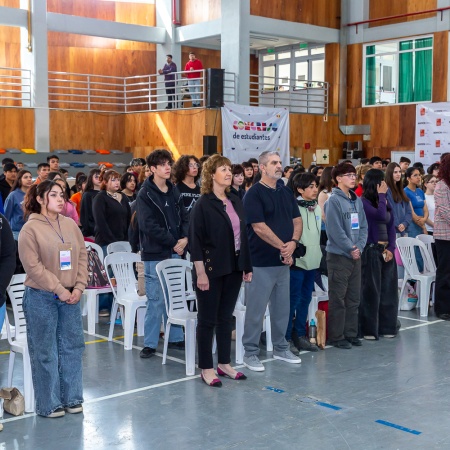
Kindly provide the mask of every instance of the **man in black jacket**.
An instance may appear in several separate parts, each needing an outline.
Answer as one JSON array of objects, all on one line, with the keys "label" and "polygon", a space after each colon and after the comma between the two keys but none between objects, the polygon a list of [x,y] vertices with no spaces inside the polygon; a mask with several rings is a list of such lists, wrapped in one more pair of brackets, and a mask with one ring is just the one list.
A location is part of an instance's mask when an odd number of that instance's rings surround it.
[{"label": "man in black jacket", "polygon": [[0,331],[1,331],[4,319],[6,308],[5,309],[6,289],[10,282],[16,266],[16,251],[15,242],[7,219],[0,213]]},{"label": "man in black jacket", "polygon": [[[144,183],[139,193],[136,201],[141,255],[144,265],[146,292],[148,300],[144,326],[144,347],[140,354],[140,358],[149,358],[155,353],[159,338],[161,319],[167,320],[162,289],[156,273],[156,264],[166,259],[181,257],[187,244],[188,226],[188,215],[180,195],[170,181],[173,158],[168,150],[155,150],[146,158],[146,162],[152,173]],[[173,347],[184,348],[184,337],[182,327],[172,325],[169,340]]]},{"label": "man in black jacket", "polygon": [[14,163],[7,163],[4,165],[3,172],[4,177],[0,181],[0,191],[2,199],[4,205],[7,197],[11,191],[12,186],[17,176],[17,169]]}]

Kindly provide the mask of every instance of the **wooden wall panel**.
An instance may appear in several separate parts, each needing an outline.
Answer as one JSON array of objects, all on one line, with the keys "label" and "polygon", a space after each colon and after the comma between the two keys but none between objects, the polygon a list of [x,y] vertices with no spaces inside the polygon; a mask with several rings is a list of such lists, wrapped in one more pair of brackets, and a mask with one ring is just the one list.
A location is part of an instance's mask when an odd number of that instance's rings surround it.
[{"label": "wooden wall panel", "polygon": [[123,149],[124,145],[123,141],[125,133],[124,122],[124,114],[101,114],[89,112],[61,111],[52,110],[50,113],[50,147],[51,151],[55,149],[67,149],[71,148],[88,149],[102,148],[111,149]]},{"label": "wooden wall panel", "polygon": [[362,69],[363,47],[361,43],[347,46],[347,98],[348,108],[357,108],[362,106]]},{"label": "wooden wall panel", "polygon": [[143,156],[142,152],[148,152],[156,148],[166,148],[172,151],[176,159],[183,154],[193,154],[199,157],[203,155],[203,135],[205,135],[205,124],[206,110],[182,110],[178,111],[129,114],[125,116],[125,124],[124,147],[136,156]]},{"label": "wooden wall panel", "polygon": [[280,0],[276,1],[258,0],[250,0],[250,14],[252,15],[308,24],[332,28],[340,28],[340,0]]},{"label": "wooden wall panel", "polygon": [[339,105],[339,69],[340,65],[339,61],[340,53],[340,48],[339,44],[329,44],[325,46],[325,81],[329,83],[329,101],[328,110],[329,114],[337,114]]},{"label": "wooden wall panel", "polygon": [[[27,50],[20,45],[20,28],[18,27],[0,26],[0,67],[17,68],[21,68],[21,51],[26,52]],[[17,83],[17,79],[7,78],[10,76],[20,76],[20,72],[14,71],[2,70],[0,74],[5,78],[0,79],[2,83]],[[21,101],[17,100],[0,100],[0,106],[21,106]],[[21,98],[21,94],[10,93],[4,94],[4,96]],[[17,89],[18,91],[21,87],[8,86],[8,89],[12,90]],[[9,2],[9,6],[12,6],[13,2]],[[6,89],[5,84],[2,88]]]},{"label": "wooden wall panel", "polygon": [[22,108],[0,108],[0,148],[34,148],[34,110]]},{"label": "wooden wall panel", "polygon": [[449,31],[444,31],[442,32],[434,33],[433,48],[434,57],[433,64],[433,85],[432,102],[447,102],[448,72],[448,47]]},{"label": "wooden wall panel", "polygon": [[220,18],[221,14],[221,0],[185,0],[180,2],[180,20],[182,25],[186,25],[204,22]]},{"label": "wooden wall panel", "polygon": [[0,0],[0,6],[14,8],[20,8],[20,0]]},{"label": "wooden wall panel", "polygon": [[[380,18],[409,13],[429,10],[437,8],[437,0],[403,0],[399,1],[385,0],[370,0],[369,11],[369,18],[371,19]],[[435,16],[435,14],[420,14],[422,15],[410,16],[402,18],[390,20],[371,23],[370,27],[382,26],[392,24],[420,20]]]}]

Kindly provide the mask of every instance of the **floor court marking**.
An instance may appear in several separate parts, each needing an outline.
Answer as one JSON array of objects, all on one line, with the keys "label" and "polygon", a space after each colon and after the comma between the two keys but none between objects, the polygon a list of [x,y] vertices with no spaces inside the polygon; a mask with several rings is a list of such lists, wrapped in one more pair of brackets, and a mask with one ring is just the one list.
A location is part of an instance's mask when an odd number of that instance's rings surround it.
[{"label": "floor court marking", "polygon": [[382,420],[376,420],[375,422],[386,426],[391,427],[395,429],[406,432],[416,435],[421,435],[419,434],[423,433],[417,430],[411,429],[395,424]]},{"label": "floor court marking", "polygon": [[427,326],[438,323],[445,322],[444,320],[440,319],[430,322],[420,323],[420,324],[407,327],[404,327],[400,328],[400,331],[403,331],[420,327]]},{"label": "floor court marking", "polygon": [[398,316],[399,319],[411,320],[412,321],[424,322],[428,323],[429,321],[427,320],[412,318],[402,316]]},{"label": "floor court marking", "polygon": [[[146,386],[105,396],[91,399],[85,401],[84,404],[86,405],[129,395],[171,385],[193,380],[200,379],[199,373],[192,376],[187,376],[182,378]],[[4,420],[0,420],[0,423],[6,423],[31,418],[36,416],[36,413],[28,413],[21,416],[9,418]],[[262,363],[274,361],[273,357],[265,360],[261,360]],[[236,369],[244,367],[243,365],[234,366],[235,370]]]}]

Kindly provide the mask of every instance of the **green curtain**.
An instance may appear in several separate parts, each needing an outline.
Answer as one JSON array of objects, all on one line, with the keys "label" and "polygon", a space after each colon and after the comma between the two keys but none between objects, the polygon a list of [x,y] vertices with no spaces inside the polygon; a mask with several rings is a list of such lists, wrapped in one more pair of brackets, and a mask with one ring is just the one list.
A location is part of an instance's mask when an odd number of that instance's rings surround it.
[{"label": "green curtain", "polygon": [[[416,51],[414,54],[415,65],[414,70],[414,102],[425,101],[430,101],[432,98],[432,48],[428,50]],[[415,47],[416,49],[432,47],[433,42],[432,38],[415,39]]]},{"label": "green curtain", "polygon": [[375,45],[371,45],[366,47],[366,74],[365,97],[365,105],[375,105],[376,101],[376,66],[375,57],[368,57],[368,55],[375,55]]},{"label": "green curtain", "polygon": [[[409,52],[405,53],[399,53],[399,76],[398,99],[398,103],[413,102],[414,100],[414,87],[413,80],[414,82],[413,57],[413,52]],[[413,50],[413,40],[408,41],[400,42],[400,51],[405,50]]]}]

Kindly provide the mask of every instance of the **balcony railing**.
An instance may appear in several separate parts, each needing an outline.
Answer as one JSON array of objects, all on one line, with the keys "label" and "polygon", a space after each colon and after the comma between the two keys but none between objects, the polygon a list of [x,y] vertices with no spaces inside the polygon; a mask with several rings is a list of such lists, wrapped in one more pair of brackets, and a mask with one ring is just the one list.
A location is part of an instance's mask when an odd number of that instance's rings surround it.
[{"label": "balcony railing", "polygon": [[[88,111],[129,113],[147,111],[156,111],[168,109],[171,104],[172,109],[180,109],[204,107],[206,103],[206,71],[202,70],[195,86],[186,76],[188,72],[173,72],[174,80],[164,80],[164,76],[158,74],[144,75],[129,77],[118,77],[60,72],[49,72],[49,107],[53,109],[63,109]],[[236,97],[236,78],[234,73],[225,72],[224,85],[224,102],[234,102]],[[169,94],[172,98],[169,103]]]},{"label": "balcony railing", "polygon": [[31,71],[23,69],[0,67],[0,107],[32,107],[31,80]]},{"label": "balcony railing", "polygon": [[296,113],[315,114],[328,116],[328,104],[329,86],[327,82],[311,81],[298,81],[285,78],[279,78],[264,76],[250,75],[250,105],[257,106],[286,108],[292,113]]}]

